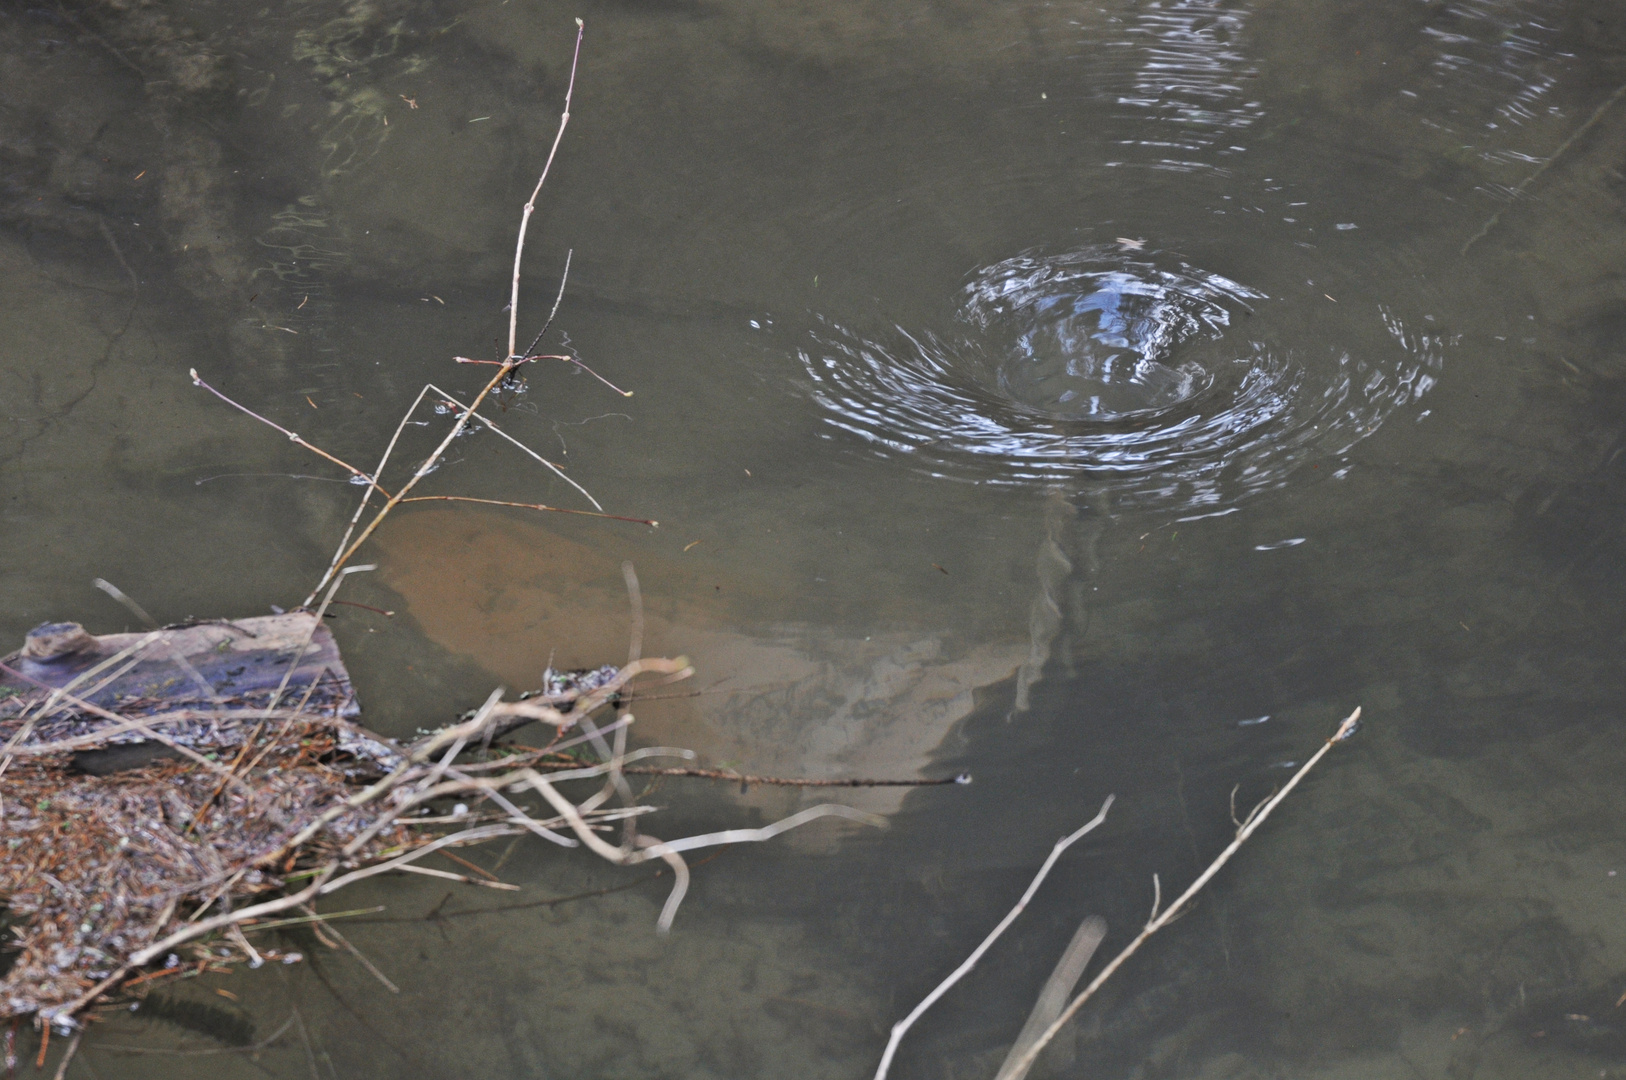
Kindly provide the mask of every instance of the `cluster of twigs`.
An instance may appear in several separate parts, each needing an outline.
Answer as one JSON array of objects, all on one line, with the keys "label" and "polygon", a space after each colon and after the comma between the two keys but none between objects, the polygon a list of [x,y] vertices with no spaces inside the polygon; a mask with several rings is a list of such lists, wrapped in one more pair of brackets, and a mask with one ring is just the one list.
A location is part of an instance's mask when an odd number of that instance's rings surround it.
[{"label": "cluster of twigs", "polygon": [[[406,745],[364,731],[336,716],[306,713],[310,694],[291,707],[283,701],[289,678],[261,705],[226,710],[220,700],[158,715],[100,707],[70,689],[36,684],[42,696],[11,719],[0,772],[10,771],[0,804],[7,846],[0,854],[0,893],[20,927],[22,954],[4,985],[0,1012],[70,1030],[85,1009],[176,967],[292,958],[253,944],[255,932],[305,919],[323,925],[312,904],[346,885],[383,872],[417,873],[498,889],[517,889],[465,862],[479,877],[421,865],[426,856],[460,846],[527,832],[562,847],[584,847],[618,866],[661,860],[675,879],[657,926],[669,929],[689,884],[684,853],[705,847],[766,839],[817,818],[838,817],[879,826],[884,820],[839,804],[819,804],[766,826],[661,841],[640,829],[640,819],[657,808],[640,802],[625,777],[646,757],[694,758],[689,750],[627,747],[635,679],[675,681],[692,674],[686,659],[642,659],[637,580],[627,566],[635,622],[629,662],[576,684],[509,701],[500,687],[469,717]],[[343,469],[367,489],[329,565],[302,609],[322,595],[314,627],[348,574],[374,568],[349,565],[357,550],[399,504],[421,500],[494,501],[412,493],[469,424],[478,423],[520,446],[477,409],[524,365],[547,357],[516,349],[520,269],[527,227],[569,119],[583,24],[577,19],[576,48],[559,128],[538,183],[524,207],[514,262],[508,355],[470,403],[427,384],[403,418],[376,469],[367,474],[233,400],[192,372],[193,382]],[[425,402],[457,413],[450,432],[392,493],[380,484],[404,428]],[[70,773],[68,754],[132,738],[158,743],[181,757],[106,777]],[[556,730],[547,747],[516,752],[492,741],[523,725],[539,722]],[[80,721],[65,739],[35,729],[39,714],[70,706]],[[554,464],[521,447],[588,498],[595,516],[614,517]],[[597,753],[590,761],[564,754],[581,742]],[[613,706],[621,715],[601,728],[594,714]],[[712,770],[658,769],[654,772],[711,776]],[[718,778],[775,783],[775,779],[715,773]],[[162,635],[156,631],[130,648],[137,653]],[[362,523],[376,493],[383,503]]]}]

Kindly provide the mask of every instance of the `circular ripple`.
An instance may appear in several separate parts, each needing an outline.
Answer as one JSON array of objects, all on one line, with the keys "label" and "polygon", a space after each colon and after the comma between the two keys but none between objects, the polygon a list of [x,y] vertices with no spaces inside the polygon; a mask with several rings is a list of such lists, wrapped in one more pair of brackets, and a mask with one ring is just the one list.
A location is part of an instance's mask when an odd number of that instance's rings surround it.
[{"label": "circular ripple", "polygon": [[1302,323],[1287,332],[1270,328],[1265,294],[1216,275],[1102,245],[1060,255],[1022,255],[976,273],[948,332],[941,335],[895,329],[877,340],[821,319],[799,354],[829,425],[863,440],[875,452],[903,458],[934,475],[997,484],[1114,491],[1130,502],[1180,507],[1221,505],[1278,483],[1311,452],[1339,455],[1435,382],[1442,339],[1411,332],[1383,308],[1382,346],[1361,358],[1327,341],[1336,328]]}]

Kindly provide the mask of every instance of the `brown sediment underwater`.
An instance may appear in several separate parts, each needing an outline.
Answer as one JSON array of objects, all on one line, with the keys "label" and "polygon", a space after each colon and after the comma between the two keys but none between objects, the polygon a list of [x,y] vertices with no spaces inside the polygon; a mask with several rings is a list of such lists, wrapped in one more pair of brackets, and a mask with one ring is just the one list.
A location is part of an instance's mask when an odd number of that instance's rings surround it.
[{"label": "brown sediment underwater", "polygon": [[782,586],[688,557],[664,557],[607,530],[587,545],[541,525],[463,508],[419,511],[392,518],[378,534],[376,551],[382,577],[432,641],[481,665],[516,689],[536,685],[549,662],[558,670],[622,662],[627,654],[630,613],[621,563],[632,559],[642,582],[645,656],[688,656],[698,676],[672,692],[698,695],[648,702],[636,708],[641,739],[692,747],[712,761],[727,761],[744,771],[816,777],[919,774],[952,724],[972,711],[976,690],[1009,677],[1025,652],[1025,644],[1002,642],[966,647],[942,633],[879,632],[863,637],[842,637],[825,628],[761,619],[761,612],[788,602]]}]

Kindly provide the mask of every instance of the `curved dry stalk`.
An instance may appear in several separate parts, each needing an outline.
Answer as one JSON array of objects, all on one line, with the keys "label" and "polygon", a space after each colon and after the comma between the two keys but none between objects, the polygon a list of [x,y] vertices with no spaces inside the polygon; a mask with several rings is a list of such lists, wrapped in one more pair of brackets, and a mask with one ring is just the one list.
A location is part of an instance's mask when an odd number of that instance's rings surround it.
[{"label": "curved dry stalk", "polygon": [[[322,588],[327,585],[338,568],[341,555],[346,551],[349,540],[367,507],[374,490],[382,490],[371,484],[363,495],[331,560],[328,568],[311,592],[301,604],[301,608],[308,608]],[[406,426],[430,389],[431,385],[427,384],[419,392],[418,396],[402,416],[374,472],[375,477],[382,475]]]},{"label": "curved dry stalk", "polygon": [[653,842],[634,850],[613,846],[594,833],[583,819],[577,807],[552,785],[560,776],[546,777],[532,769],[524,769],[526,777],[533,789],[541,793],[566,820],[584,845],[607,860],[618,865],[633,865],[660,857],[672,866],[677,879],[657,925],[657,930],[663,932],[669,929],[688,884],[688,869],[679,856],[682,851],[734,843],[765,841],[784,832],[822,817],[837,816],[879,828],[888,826],[884,818],[840,804],[818,804],[762,828],[727,830],[664,842],[642,837]]},{"label": "curved dry stalk", "polygon": [[1026,1071],[1055,1036],[1116,970],[1133,955],[1148,938],[1177,917],[1193,897],[1207,884],[1303,778],[1333,746],[1350,738],[1358,728],[1362,710],[1358,706],[1339,726],[1335,732],[1295,774],[1281,790],[1258,809],[1239,829],[1234,839],[1178,899],[1159,915],[1149,920],[1142,930],[1091,982],[1044,1031],[1020,1058],[1009,1064],[1013,1071]]},{"label": "curved dry stalk", "polygon": [[902,1038],[913,1024],[954,985],[970,971],[986,952],[1023,911],[1062,854],[1076,841],[1103,823],[1115,799],[1115,795],[1108,795],[1096,816],[1072,833],[1059,839],[1017,903],[969,956],[901,1021],[894,1025],[875,1075],[875,1080],[884,1080]]}]

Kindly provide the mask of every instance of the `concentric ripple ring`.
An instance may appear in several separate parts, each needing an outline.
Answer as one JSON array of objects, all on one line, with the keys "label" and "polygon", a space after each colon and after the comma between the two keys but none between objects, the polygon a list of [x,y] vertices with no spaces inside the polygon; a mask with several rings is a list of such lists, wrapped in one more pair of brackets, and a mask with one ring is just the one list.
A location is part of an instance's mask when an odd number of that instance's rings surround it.
[{"label": "concentric ripple ring", "polygon": [[1309,325],[1280,330],[1262,315],[1271,299],[1258,290],[1158,255],[1094,246],[1058,255],[1024,254],[978,271],[965,288],[961,304],[945,333],[912,332],[901,327],[872,339],[823,318],[809,331],[798,356],[833,437],[856,436],[873,452],[902,459],[933,475],[991,484],[1105,490],[1130,503],[1179,508],[1228,504],[1247,494],[1278,485],[1310,453],[1339,456],[1377,427],[1388,414],[1424,393],[1438,378],[1444,338],[1411,332],[1384,308],[1385,347],[1358,357]]}]

